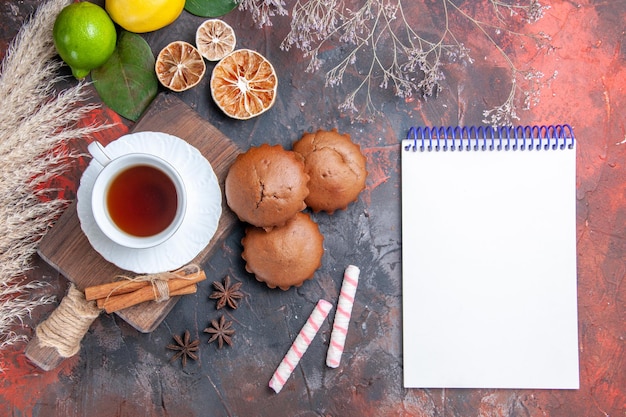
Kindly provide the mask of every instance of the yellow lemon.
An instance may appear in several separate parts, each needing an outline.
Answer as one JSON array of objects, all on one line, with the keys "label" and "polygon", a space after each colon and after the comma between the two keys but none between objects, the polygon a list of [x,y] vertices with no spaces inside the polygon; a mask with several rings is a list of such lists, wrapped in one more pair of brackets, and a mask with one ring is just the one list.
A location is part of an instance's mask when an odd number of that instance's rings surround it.
[{"label": "yellow lemon", "polygon": [[136,33],[142,33],[154,31],[162,28],[170,24],[176,20],[182,12],[185,4],[185,0],[105,0],[105,8],[114,22],[118,24],[123,28],[128,31]]}]

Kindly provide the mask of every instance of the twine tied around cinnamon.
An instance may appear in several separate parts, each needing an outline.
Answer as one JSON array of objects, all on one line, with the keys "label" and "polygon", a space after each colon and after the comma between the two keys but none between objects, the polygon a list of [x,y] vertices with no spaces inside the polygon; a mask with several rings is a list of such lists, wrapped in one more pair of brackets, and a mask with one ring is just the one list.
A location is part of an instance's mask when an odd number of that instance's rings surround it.
[{"label": "twine tied around cinnamon", "polygon": [[193,280],[193,276],[189,276],[195,274],[201,271],[200,265],[194,264],[189,264],[174,271],[163,272],[152,274],[140,275],[133,277],[122,275],[115,276],[120,280],[120,285],[111,290],[105,300],[107,300],[117,291],[125,286],[128,282],[149,282],[154,293],[154,300],[158,302],[169,300],[170,296],[169,286],[166,282],[172,279]]},{"label": "twine tied around cinnamon", "polygon": [[[99,316],[102,311],[95,300],[87,300],[84,292],[78,289],[72,282],[69,287],[68,292],[59,305],[44,322],[40,323],[35,332],[41,346],[54,348],[61,357],[67,358],[75,355],[80,349],[80,342],[94,320]],[[130,282],[148,282],[154,293],[154,300],[159,301],[169,300],[170,296],[168,281],[174,278],[184,280],[194,280],[194,274],[200,273],[201,269],[197,264],[189,264],[175,271],[129,277],[121,275],[115,278],[123,279],[118,286],[109,292],[107,299]]]}]

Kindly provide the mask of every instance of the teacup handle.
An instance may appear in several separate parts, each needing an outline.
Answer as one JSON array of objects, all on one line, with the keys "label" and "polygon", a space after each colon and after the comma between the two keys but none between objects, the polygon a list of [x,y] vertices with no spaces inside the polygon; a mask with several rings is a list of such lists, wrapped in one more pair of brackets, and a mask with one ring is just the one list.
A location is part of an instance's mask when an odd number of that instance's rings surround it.
[{"label": "teacup handle", "polygon": [[112,159],[106,152],[104,146],[97,141],[93,141],[88,146],[88,151],[92,156],[95,161],[103,167],[107,165]]}]

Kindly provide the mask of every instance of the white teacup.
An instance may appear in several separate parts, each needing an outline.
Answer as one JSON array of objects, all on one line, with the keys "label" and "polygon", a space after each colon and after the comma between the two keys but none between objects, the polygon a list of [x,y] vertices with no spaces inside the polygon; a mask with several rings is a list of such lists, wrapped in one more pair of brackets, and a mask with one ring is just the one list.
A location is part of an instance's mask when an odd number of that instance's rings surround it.
[{"label": "white teacup", "polygon": [[128,248],[149,248],[163,243],[177,231],[185,217],[187,201],[185,185],[181,176],[173,166],[160,157],[146,153],[131,153],[111,158],[99,142],[92,142],[88,147],[96,166],[100,168],[93,189],[91,199],[93,215],[96,223],[102,232],[115,243]]}]

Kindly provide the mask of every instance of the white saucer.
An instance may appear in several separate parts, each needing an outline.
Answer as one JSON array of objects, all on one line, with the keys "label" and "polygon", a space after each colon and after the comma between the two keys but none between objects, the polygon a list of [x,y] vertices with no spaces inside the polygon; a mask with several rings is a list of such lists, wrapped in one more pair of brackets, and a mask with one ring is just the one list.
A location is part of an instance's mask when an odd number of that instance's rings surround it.
[{"label": "white saucer", "polygon": [[208,244],[216,231],[221,214],[222,197],[217,178],[209,162],[196,148],[178,137],[159,132],[140,132],[122,136],[104,148],[111,157],[116,157],[127,153],[138,152],[150,153],[165,159],[176,168],[184,180],[188,195],[186,217],[177,232],[168,240],[154,247],[143,249],[133,249],[120,246],[104,235],[96,225],[91,206],[91,192],[99,170],[92,161],[83,173],[77,193],[77,212],[82,229],[94,249],[108,261],[123,269],[138,273],[156,273],[174,270],[193,260]]}]

